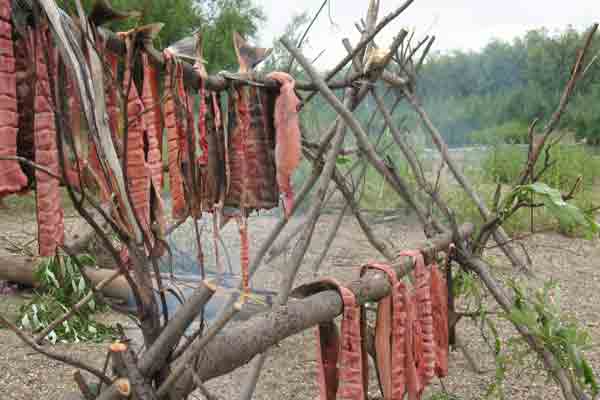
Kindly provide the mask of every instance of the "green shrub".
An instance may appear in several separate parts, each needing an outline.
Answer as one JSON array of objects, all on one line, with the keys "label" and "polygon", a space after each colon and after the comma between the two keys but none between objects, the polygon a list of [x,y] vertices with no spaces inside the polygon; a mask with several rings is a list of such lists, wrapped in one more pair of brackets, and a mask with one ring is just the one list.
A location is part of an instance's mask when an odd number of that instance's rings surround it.
[{"label": "green shrub", "polygon": [[[572,186],[581,175],[584,186],[591,187],[600,175],[600,158],[594,155],[592,149],[577,145],[564,145],[560,144],[553,147],[550,151],[551,166],[542,174],[541,181],[552,187],[565,191],[570,190]],[[520,146],[503,144],[495,146],[484,159],[482,165],[483,173],[486,179],[495,183],[512,184],[517,184],[527,159],[527,149]],[[536,166],[536,173],[542,172],[547,158],[545,150],[541,155]]]},{"label": "green shrub", "polygon": [[489,181],[494,183],[509,184],[514,184],[518,179],[527,159],[527,151],[523,147],[512,145],[503,144],[492,147],[492,149],[482,162],[482,168],[484,177]]},{"label": "green shrub", "polygon": [[[32,300],[27,304],[21,307],[19,319],[19,327],[38,332],[49,326],[52,322],[66,313],[76,304],[88,294],[91,289],[79,271],[74,261],[69,257],[60,258],[54,257],[42,260],[37,271],[37,278],[40,283],[40,289],[36,290]],[[114,329],[92,320],[92,314],[105,308],[92,299],[75,313],[71,318],[59,325],[45,338],[53,343],[58,342],[102,341],[115,335]],[[86,254],[77,257],[80,264],[90,266],[95,264],[94,259]]]},{"label": "green shrub", "polygon": [[529,128],[527,123],[519,121],[513,120],[497,126],[476,131],[470,135],[472,139],[475,143],[488,144],[524,144],[528,143],[528,132]]}]

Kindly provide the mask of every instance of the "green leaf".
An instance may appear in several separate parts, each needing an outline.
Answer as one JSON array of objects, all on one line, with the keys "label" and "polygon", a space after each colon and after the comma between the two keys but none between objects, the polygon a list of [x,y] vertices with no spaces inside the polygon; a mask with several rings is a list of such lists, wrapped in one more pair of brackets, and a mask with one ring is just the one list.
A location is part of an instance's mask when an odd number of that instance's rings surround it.
[{"label": "green leaf", "polygon": [[96,261],[94,257],[88,254],[78,255],[77,260],[83,265],[88,266],[92,266],[96,264]]},{"label": "green leaf", "polygon": [[580,209],[574,205],[563,200],[562,195],[560,191],[541,182],[537,182],[529,185],[519,186],[514,189],[512,196],[509,196],[511,200],[509,206],[513,202],[515,198],[520,199],[525,199],[532,194],[541,198],[546,208],[563,224],[567,226],[580,226],[585,228],[589,238],[600,231],[600,225],[595,221],[593,217],[585,213]]},{"label": "green leaf", "polygon": [[522,325],[526,327],[531,330],[537,329],[537,317],[535,313],[525,309],[520,310],[515,308],[510,311],[508,318],[513,322],[519,325]]},{"label": "green leaf", "polygon": [[586,359],[582,359],[582,366],[584,373],[585,384],[586,384],[590,385],[592,392],[593,396],[596,397],[599,392],[600,391],[594,374],[592,369]]},{"label": "green leaf", "polygon": [[80,277],[79,282],[78,288],[78,292],[81,296],[82,295],[85,293],[86,286],[86,283],[83,277]]},{"label": "green leaf", "polygon": [[26,314],[22,317],[21,322],[22,327],[29,330],[31,329],[31,325],[30,320],[28,314]]},{"label": "green leaf", "polygon": [[584,376],[584,370],[582,360],[576,346],[572,344],[568,344],[567,347],[568,354],[575,371],[576,376],[580,377]]},{"label": "green leaf", "polygon": [[348,164],[352,162],[352,159],[349,157],[339,155],[341,156],[337,156],[336,160],[336,164],[339,166],[342,166]]},{"label": "green leaf", "polygon": [[61,287],[54,273],[49,269],[47,269],[43,274],[49,278],[51,283],[57,288]]}]

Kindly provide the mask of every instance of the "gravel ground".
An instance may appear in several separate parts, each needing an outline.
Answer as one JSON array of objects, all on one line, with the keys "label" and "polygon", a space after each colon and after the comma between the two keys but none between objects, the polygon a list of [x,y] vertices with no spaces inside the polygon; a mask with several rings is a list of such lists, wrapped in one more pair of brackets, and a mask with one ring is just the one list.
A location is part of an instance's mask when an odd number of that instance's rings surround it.
[{"label": "gravel ground", "polygon": [[[598,243],[577,239],[570,239],[554,234],[539,234],[525,240],[537,282],[553,278],[561,284],[564,310],[574,315],[589,328],[594,346],[587,354],[594,369],[600,367],[600,352],[596,349],[600,336],[600,304],[597,292],[600,271],[597,267],[600,254]],[[62,399],[64,392],[77,390],[72,379],[73,368],[47,359],[26,347],[11,333],[6,330],[0,331],[0,399]],[[314,399],[318,394],[315,384],[315,354],[314,331],[309,330],[285,340],[271,350],[259,382],[255,399]],[[472,371],[460,350],[450,354],[450,376],[443,380],[444,389],[462,399],[483,398],[487,388],[494,378],[494,360],[489,349],[481,337],[478,327],[466,319],[459,323],[459,333],[481,368],[490,372],[479,374]],[[354,279],[358,274],[358,267],[366,261],[379,258],[378,254],[371,248],[352,218],[346,218],[320,271],[321,275],[331,275],[343,280]],[[535,372],[513,369],[508,374],[505,387],[506,399],[545,399],[560,396],[554,384],[545,382],[545,376],[535,376]],[[411,248],[424,238],[411,217],[406,218],[374,226],[378,236],[386,238],[398,248]],[[300,284],[314,279],[310,268],[320,252],[329,227],[335,219],[335,215],[324,215],[316,228],[313,244],[305,260],[296,283]],[[226,376],[207,382],[208,389],[222,399],[236,399],[248,369],[247,365]],[[288,266],[289,257],[281,257],[262,267],[252,283],[255,287],[277,290],[282,275]],[[68,352],[72,356],[102,367],[108,343],[54,346],[51,350]],[[250,219],[251,248],[255,250],[275,223],[276,217],[267,215]],[[24,301],[21,296],[0,297],[0,312],[14,316],[16,308]],[[489,253],[496,266],[495,274],[503,279],[510,276],[510,271],[500,253],[494,250]],[[223,238],[234,249],[237,245],[237,229],[232,222],[224,231]],[[515,333],[510,326],[500,323],[498,327],[506,339]],[[100,317],[107,320],[118,320],[131,326],[128,322],[109,313]],[[427,390],[429,394],[442,390],[442,383],[436,383]],[[371,394],[377,395],[374,373],[371,372]],[[8,247],[8,243],[0,237],[0,246]],[[236,261],[238,254],[232,251],[231,259]],[[5,234],[9,228],[3,228]]]}]

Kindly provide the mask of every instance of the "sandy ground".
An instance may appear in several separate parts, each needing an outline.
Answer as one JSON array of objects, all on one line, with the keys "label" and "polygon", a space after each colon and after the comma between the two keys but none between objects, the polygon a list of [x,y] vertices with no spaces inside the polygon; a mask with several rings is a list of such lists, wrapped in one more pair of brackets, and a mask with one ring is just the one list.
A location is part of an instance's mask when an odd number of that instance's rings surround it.
[{"label": "sandy ground", "polygon": [[[538,282],[552,278],[561,283],[564,311],[574,315],[588,328],[593,340],[593,347],[587,354],[594,368],[600,368],[600,354],[597,345],[600,340],[600,305],[598,291],[600,272],[597,267],[600,254],[598,243],[577,239],[568,239],[555,234],[540,234],[525,240]],[[9,331],[0,329],[0,399],[62,399],[65,392],[77,390],[72,378],[73,368],[47,359],[25,346]],[[318,395],[315,383],[315,353],[314,332],[312,329],[287,339],[270,350],[254,399],[314,399]],[[487,388],[494,378],[492,353],[480,336],[479,327],[468,320],[462,320],[459,326],[459,333],[481,368],[489,372],[482,374],[473,373],[462,352],[457,351],[450,354],[450,376],[428,389],[428,396],[444,389],[460,399],[483,398]],[[320,271],[320,275],[331,275],[343,280],[355,278],[362,263],[380,258],[369,244],[352,218],[347,216]],[[505,386],[506,399],[547,399],[559,396],[559,392],[553,383],[547,383],[544,375],[536,376],[535,370],[516,368],[509,372]],[[424,237],[412,218],[408,217],[373,226],[378,236],[388,239],[397,249],[407,249],[421,241]],[[25,221],[4,214],[1,231],[0,247],[15,249],[15,242],[24,244],[31,239],[32,232]],[[208,382],[206,387],[220,399],[236,399],[249,367],[242,367],[231,374]],[[307,255],[296,283],[308,282],[313,279],[311,268],[321,249],[334,215],[324,215],[316,229],[312,247]],[[93,344],[61,345],[52,347],[53,351],[62,351],[102,368],[108,343]],[[263,266],[253,282],[256,287],[277,290],[282,275],[289,265],[287,257],[281,257]],[[276,217],[265,216],[250,220],[252,244],[254,251],[276,221]],[[25,301],[21,296],[5,296],[0,298],[0,313],[14,317],[16,308]],[[512,274],[505,261],[496,250],[490,253],[496,267],[495,274],[504,279]],[[222,236],[234,249],[237,245],[237,229],[232,223]],[[498,327],[506,339],[514,334],[513,328],[501,322]],[[131,324],[112,313],[99,318]],[[371,395],[378,395],[374,372],[371,372]],[[18,238],[11,234],[18,226],[23,234]],[[238,254],[232,250],[232,258]]]}]

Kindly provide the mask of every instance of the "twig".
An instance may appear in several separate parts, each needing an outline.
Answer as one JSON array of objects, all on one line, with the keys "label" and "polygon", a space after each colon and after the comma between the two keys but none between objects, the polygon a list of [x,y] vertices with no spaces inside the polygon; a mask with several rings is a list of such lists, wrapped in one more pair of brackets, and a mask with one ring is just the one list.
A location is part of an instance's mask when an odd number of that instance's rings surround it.
[{"label": "twig", "polygon": [[[324,0],[319,9],[314,16],[301,37],[298,42],[297,47],[301,48],[304,41],[313,25],[317,19],[324,8],[327,4],[329,0]],[[292,58],[286,70],[287,70],[288,74],[292,69],[294,61],[294,59]]]},{"label": "twig", "polygon": [[[576,384],[570,379],[568,374],[560,365],[553,354],[548,350],[531,335],[526,328],[519,324],[513,323],[513,325],[529,345],[531,349],[536,352],[546,367],[551,373],[556,382],[560,385],[563,395],[566,400],[577,400],[576,391]],[[457,247],[459,256],[458,260],[460,264],[467,267],[476,273],[505,312],[510,312],[512,305],[509,297],[500,285],[490,273],[488,265],[482,259],[470,256],[466,249]]]},{"label": "twig", "polygon": [[[371,164],[385,177],[395,190],[407,203],[410,207],[414,209],[422,224],[426,226],[427,222],[421,209],[412,195],[408,185],[404,180],[390,171],[376,153],[366,134],[356,119],[351,113],[339,100],[335,95],[325,84],[323,79],[306,59],[290,42],[284,38],[280,40],[288,50],[293,53],[309,75],[318,86],[325,99],[330,103],[346,124],[354,133],[360,148]],[[395,40],[401,42],[408,32],[402,30],[400,34]]]},{"label": "twig", "polygon": [[0,315],[0,322],[16,334],[21,340],[35,351],[53,359],[86,371],[101,379],[105,384],[110,384],[111,382],[110,378],[105,375],[101,371],[82,362],[65,355],[56,353],[39,346],[35,341],[30,338],[16,326],[4,317],[5,316]]},{"label": "twig", "polygon": [[[480,214],[486,221],[492,217],[491,212],[475,190],[465,175],[461,172],[456,164],[449,155],[447,145],[444,141],[441,134],[437,129],[421,105],[416,95],[410,92],[407,88],[403,88],[402,91],[422,121],[441,155],[443,160],[445,161],[456,180],[462,187],[477,207]],[[501,249],[514,265],[520,268],[522,271],[530,273],[525,264],[516,254],[510,246],[502,246]],[[497,242],[502,243],[508,241],[508,236],[501,226],[497,226],[492,232]]]},{"label": "twig", "polygon": [[76,313],[84,306],[92,300],[94,296],[96,291],[100,291],[114,280],[121,275],[121,271],[117,270],[112,274],[98,283],[93,290],[92,290],[76,304],[66,313],[60,317],[56,319],[51,323],[41,332],[34,338],[35,343],[40,343],[51,332],[59,325],[70,318]]},{"label": "twig", "polygon": [[340,211],[337,216],[335,222],[332,224],[325,240],[323,249],[313,264],[311,269],[314,275],[317,275],[319,269],[321,265],[328,253],[330,249],[332,244],[335,239],[343,221],[345,215],[350,207],[349,203],[347,201],[344,206]]},{"label": "twig", "polygon": [[[398,16],[404,12],[413,2],[415,0],[408,0],[394,11],[382,19],[380,23],[375,26],[372,32],[362,38],[360,42],[355,46],[353,52],[349,54],[342,60],[330,71],[326,75],[324,79],[325,83],[332,78],[348,64],[360,52],[366,47],[381,30]],[[305,103],[309,101],[315,96],[317,92],[314,92],[309,95],[305,101]],[[282,41],[286,39],[283,37]],[[291,43],[288,44],[292,47]],[[313,78],[313,82],[316,83]]]}]

